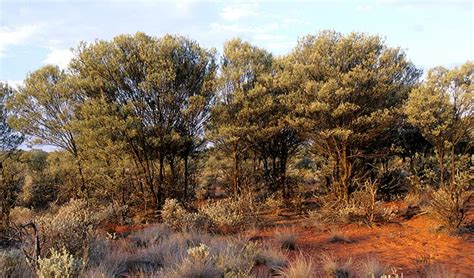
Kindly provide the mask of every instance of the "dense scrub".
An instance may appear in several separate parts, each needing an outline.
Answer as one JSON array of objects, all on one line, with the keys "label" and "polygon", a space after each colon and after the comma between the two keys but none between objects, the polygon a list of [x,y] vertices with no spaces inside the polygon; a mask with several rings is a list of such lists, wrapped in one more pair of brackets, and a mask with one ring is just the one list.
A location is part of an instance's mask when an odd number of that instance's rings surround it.
[{"label": "dense scrub", "polygon": [[[159,38],[140,33],[79,45],[71,62],[65,70],[49,65],[30,73],[20,88],[13,89],[3,83],[0,88],[0,245],[3,271],[11,276],[34,272],[41,277],[110,276],[131,273],[175,277],[245,277],[261,260],[279,266],[269,268],[290,277],[313,276],[313,261],[303,256],[300,261],[270,260],[271,255],[256,255],[253,245],[227,239],[209,240],[207,234],[230,235],[264,225],[262,214],[305,216],[308,226],[332,223],[358,223],[372,227],[426,213],[441,225],[434,230],[456,233],[470,231],[469,207],[473,197],[473,90],[474,64],[469,61],[453,70],[440,67],[429,70],[424,79],[402,49],[389,47],[380,37],[357,33],[344,35],[331,30],[301,38],[290,54],[279,57],[239,39],[230,40],[224,46],[222,56],[186,37],[169,35]],[[107,244],[99,231],[109,224],[138,225],[162,221],[166,226],[143,231],[129,238],[134,244],[117,248]],[[323,258],[327,275],[349,276],[349,264],[328,255]],[[283,231],[276,237],[282,250],[298,250],[298,242],[290,231]],[[55,151],[21,150],[17,147],[22,143],[55,146]],[[378,275],[386,270],[372,260],[362,266]],[[385,202],[402,200],[409,205],[406,211],[387,206]],[[336,233],[331,241],[350,243],[350,239]]]}]

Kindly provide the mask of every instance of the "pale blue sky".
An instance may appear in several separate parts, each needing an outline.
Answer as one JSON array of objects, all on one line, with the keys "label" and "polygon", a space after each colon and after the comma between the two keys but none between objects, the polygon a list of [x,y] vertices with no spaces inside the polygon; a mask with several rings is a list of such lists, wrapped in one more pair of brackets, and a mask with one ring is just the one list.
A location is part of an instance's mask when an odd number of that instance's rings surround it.
[{"label": "pale blue sky", "polygon": [[312,1],[198,1],[104,0],[100,1],[84,0],[74,1],[58,0],[54,1],[34,0],[0,0],[0,81],[9,81],[13,86],[24,79],[26,74],[50,62],[65,67],[71,56],[70,49],[82,41],[90,42],[96,39],[110,39],[118,34],[142,31],[150,35],[161,36],[167,33],[186,35],[206,47],[214,47],[221,50],[224,41],[234,37],[241,37],[278,55],[288,53],[296,44],[298,38],[308,34],[315,34],[321,30],[330,29],[345,33],[355,31],[384,36],[388,45],[405,49],[410,59],[419,67],[425,69],[439,65],[450,67],[474,59],[474,0],[436,0],[428,1],[418,0],[330,1],[326,0]]}]

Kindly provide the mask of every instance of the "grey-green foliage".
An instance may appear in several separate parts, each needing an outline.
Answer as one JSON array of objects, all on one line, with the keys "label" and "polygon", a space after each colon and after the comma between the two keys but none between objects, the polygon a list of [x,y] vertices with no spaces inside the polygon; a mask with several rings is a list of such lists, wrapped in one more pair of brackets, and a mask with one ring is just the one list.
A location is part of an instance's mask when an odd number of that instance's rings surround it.
[{"label": "grey-green foliage", "polygon": [[290,120],[295,128],[307,136],[316,153],[327,158],[332,167],[331,181],[333,192],[339,198],[347,203],[351,190],[357,185],[353,182],[364,174],[364,164],[372,159],[386,157],[391,144],[390,132],[398,125],[403,103],[411,89],[416,83],[420,73],[408,59],[402,49],[388,47],[380,37],[358,33],[342,34],[326,30],[315,36],[310,35],[300,40],[297,46],[287,59],[286,75],[283,81],[292,91],[288,99],[293,108]]}]

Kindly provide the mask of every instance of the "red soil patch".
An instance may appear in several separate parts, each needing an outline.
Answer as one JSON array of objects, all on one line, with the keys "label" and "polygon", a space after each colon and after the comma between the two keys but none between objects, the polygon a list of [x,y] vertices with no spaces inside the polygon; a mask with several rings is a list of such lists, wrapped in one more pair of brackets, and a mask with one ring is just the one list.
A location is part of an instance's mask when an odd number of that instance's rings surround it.
[{"label": "red soil patch", "polygon": [[[313,228],[305,228],[288,220],[282,222],[280,228],[276,227],[264,230],[258,234],[264,238],[270,237],[279,229],[285,229],[293,226],[293,231],[298,237],[299,250],[288,253],[290,258],[302,253],[313,258],[317,262],[321,254],[328,253],[344,261],[350,259],[356,262],[373,256],[386,265],[397,269],[397,273],[403,273],[405,277],[417,276],[417,270],[421,265],[417,261],[423,260],[435,263],[441,263],[447,268],[465,277],[474,277],[474,236],[457,237],[433,231],[433,227],[437,226],[436,222],[426,216],[419,216],[407,221],[382,225],[371,228],[354,224],[321,226]],[[354,242],[348,243],[330,243],[329,238],[334,228]]]},{"label": "red soil patch", "polygon": [[144,229],[145,226],[143,225],[137,225],[133,226],[127,225],[120,225],[109,223],[107,224],[105,224],[103,228],[106,232],[111,233],[115,233],[119,235],[122,234],[129,233],[134,231],[138,231]]}]

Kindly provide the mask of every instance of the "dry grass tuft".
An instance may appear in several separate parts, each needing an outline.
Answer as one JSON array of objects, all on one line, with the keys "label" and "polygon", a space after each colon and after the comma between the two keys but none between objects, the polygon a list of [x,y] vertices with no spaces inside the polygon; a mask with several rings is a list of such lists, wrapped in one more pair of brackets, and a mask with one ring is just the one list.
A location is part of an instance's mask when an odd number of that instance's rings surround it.
[{"label": "dry grass tuft", "polygon": [[279,276],[290,278],[309,278],[314,277],[315,273],[314,272],[313,264],[312,260],[308,258],[303,256],[299,256],[298,258],[291,262],[290,263],[286,269],[281,269],[278,273]]},{"label": "dry grass tuft", "polygon": [[294,231],[293,231],[289,229],[284,229],[286,230],[282,230],[278,231],[275,235],[275,238],[277,242],[281,249],[290,250],[296,250],[297,248],[297,237]]},{"label": "dry grass tuft", "polygon": [[328,240],[331,243],[350,243],[355,242],[352,240],[346,235],[337,230],[332,230]]},{"label": "dry grass tuft", "polygon": [[322,266],[322,267],[327,276],[331,277],[342,278],[347,278],[352,277],[352,260],[350,259],[347,261],[343,262],[336,258],[334,255],[330,254],[324,254],[321,256]]},{"label": "dry grass tuft", "polygon": [[372,257],[367,257],[364,261],[360,262],[359,271],[359,276],[362,277],[370,278],[375,277],[380,277],[386,273],[388,269],[387,267],[376,259]]}]

